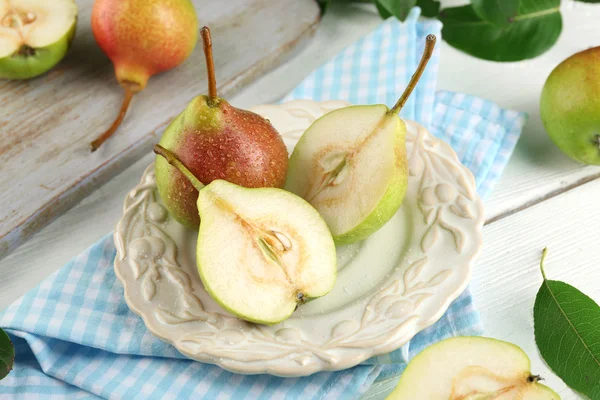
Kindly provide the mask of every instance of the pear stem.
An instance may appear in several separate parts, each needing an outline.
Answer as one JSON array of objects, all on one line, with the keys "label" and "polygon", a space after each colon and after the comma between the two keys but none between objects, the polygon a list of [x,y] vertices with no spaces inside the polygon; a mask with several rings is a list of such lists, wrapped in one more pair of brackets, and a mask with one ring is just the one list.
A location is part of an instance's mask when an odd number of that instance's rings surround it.
[{"label": "pear stem", "polygon": [[540,262],[540,269],[544,280],[548,280],[547,279],[544,268],[544,264],[547,254],[548,250],[547,247],[545,247],[542,252],[542,256]]},{"label": "pear stem", "polygon": [[416,86],[419,80],[423,73],[428,62],[432,55],[435,46],[436,40],[436,36],[430,33],[426,38],[425,44],[425,48],[418,66],[415,72],[412,76],[410,81],[405,90],[397,102],[388,113],[392,114],[398,114],[404,106],[410,95]]},{"label": "pear stem", "polygon": [[205,186],[175,155],[175,154],[158,144],[154,145],[154,153],[161,156],[165,158],[167,162],[178,169],[191,183],[199,192]]},{"label": "pear stem", "polygon": [[135,94],[132,85],[125,82],[122,85],[125,91],[124,99],[117,117],[109,129],[97,138],[90,144],[90,148],[91,152],[95,152],[107,139],[111,137],[118,128],[123,120],[125,116],[134,94]]},{"label": "pear stem", "polygon": [[211,101],[217,99],[217,87],[216,83],[214,63],[212,49],[212,42],[211,37],[210,30],[207,26],[201,27],[201,34],[203,41],[203,46],[205,55],[207,71],[208,79],[208,96]]}]

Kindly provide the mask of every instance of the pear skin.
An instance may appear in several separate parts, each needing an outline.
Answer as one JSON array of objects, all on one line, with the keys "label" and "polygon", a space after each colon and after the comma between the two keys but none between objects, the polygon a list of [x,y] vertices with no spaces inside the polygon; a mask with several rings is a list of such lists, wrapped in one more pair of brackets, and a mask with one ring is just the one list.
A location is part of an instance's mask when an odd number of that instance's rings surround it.
[{"label": "pear skin", "polygon": [[198,21],[194,7],[189,0],[95,0],[92,11],[92,30],[97,43],[113,62],[117,79],[121,83],[126,82],[136,85],[137,90],[142,90],[151,76],[178,66],[191,54],[196,45],[198,34]]},{"label": "pear skin", "polygon": [[596,47],[575,54],[565,60],[554,69],[546,81],[541,95],[540,108],[541,117],[547,132],[554,143],[568,156],[581,163],[593,165],[600,165],[600,47]]},{"label": "pear skin", "polygon": [[[269,121],[254,113],[232,107],[226,100],[219,99],[218,105],[210,105],[208,96],[198,96],[192,100],[186,108],[166,129],[159,144],[173,152],[204,185],[218,179],[225,180],[238,185],[251,188],[266,187],[282,187],[285,182],[288,164],[287,150],[281,137]],[[162,157],[157,157],[155,168],[156,178],[160,196],[175,219],[188,227],[197,229],[200,222],[196,203],[198,192],[178,169],[172,166]]]}]

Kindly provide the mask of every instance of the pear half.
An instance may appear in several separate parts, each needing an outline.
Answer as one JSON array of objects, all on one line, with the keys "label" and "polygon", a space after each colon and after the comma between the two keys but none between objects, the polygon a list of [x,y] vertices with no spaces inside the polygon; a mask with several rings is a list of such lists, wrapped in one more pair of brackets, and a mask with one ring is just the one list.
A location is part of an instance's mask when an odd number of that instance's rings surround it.
[{"label": "pear half", "polygon": [[352,106],[332,111],[315,121],[303,135],[294,150],[290,160],[286,189],[306,199],[317,209],[327,223],[337,244],[351,243],[364,239],[384,225],[396,212],[403,202],[408,182],[408,170],[405,148],[406,127],[404,122],[384,105]]},{"label": "pear half", "polygon": [[17,79],[27,79],[40,75],[52,68],[65,56],[74,35],[78,10],[74,0],[0,0],[0,78]]},{"label": "pear half", "polygon": [[436,40],[435,35],[427,35],[423,56],[407,87],[395,105],[390,109],[384,105],[352,106],[332,111],[315,121],[304,133],[296,146],[290,159],[286,189],[304,198],[316,208],[325,220],[337,244],[348,244],[365,239],[383,226],[399,209],[406,194],[408,179],[408,169],[405,145],[406,126],[398,115],[420,78],[433,52]]},{"label": "pear half", "polygon": [[199,191],[198,206],[201,221],[197,246],[197,263],[200,276],[208,293],[224,308],[242,319],[256,323],[273,324],[288,318],[300,303],[326,294],[333,288],[336,277],[336,252],[334,243],[326,224],[315,209],[302,199],[281,189],[271,188],[249,189],[221,180],[216,180]]},{"label": "pear half", "polygon": [[549,388],[539,383],[540,377],[530,374],[530,359],[519,347],[513,344],[493,339],[480,337],[457,337],[442,341],[429,347],[414,358],[403,373],[396,388],[386,400],[402,400],[409,399],[448,400],[560,400],[559,395]]}]

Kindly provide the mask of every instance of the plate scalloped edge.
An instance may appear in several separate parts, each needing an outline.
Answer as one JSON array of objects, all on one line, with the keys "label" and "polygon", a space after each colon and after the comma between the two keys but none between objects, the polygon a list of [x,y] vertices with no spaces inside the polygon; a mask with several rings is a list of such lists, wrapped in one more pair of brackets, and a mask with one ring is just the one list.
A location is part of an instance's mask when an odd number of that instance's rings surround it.
[{"label": "plate scalloped edge", "polygon": [[[302,376],[325,370],[339,370],[354,366],[373,356],[384,354],[397,349],[409,341],[415,334],[439,320],[452,302],[464,291],[469,281],[473,265],[481,250],[484,215],[482,203],[475,191],[475,181],[470,171],[460,163],[456,154],[450,146],[432,136],[424,127],[407,120],[407,152],[409,159],[409,188],[414,206],[421,214],[422,227],[416,244],[419,255],[398,272],[365,302],[360,318],[347,318],[335,323],[326,340],[313,343],[301,329],[287,326],[268,327],[246,323],[222,311],[210,311],[203,303],[203,289],[198,287],[199,278],[190,275],[179,265],[177,239],[171,237],[166,226],[169,222],[168,212],[159,202],[155,189],[153,165],[149,166],[140,182],[126,197],[123,215],[114,233],[116,247],[115,272],[125,289],[125,299],[131,310],[140,316],[151,333],[174,346],[182,353],[193,359],[214,364],[236,373],[254,374],[265,373],[281,376]],[[293,146],[307,127],[316,119],[330,111],[350,104],[342,101],[317,102],[309,100],[296,100],[284,104],[254,107],[253,111],[269,118],[282,135],[289,149]],[[445,245],[447,254],[456,253],[460,263],[451,267],[436,265],[432,268],[434,248]],[[162,294],[174,290],[181,295],[175,299],[160,299]]]}]

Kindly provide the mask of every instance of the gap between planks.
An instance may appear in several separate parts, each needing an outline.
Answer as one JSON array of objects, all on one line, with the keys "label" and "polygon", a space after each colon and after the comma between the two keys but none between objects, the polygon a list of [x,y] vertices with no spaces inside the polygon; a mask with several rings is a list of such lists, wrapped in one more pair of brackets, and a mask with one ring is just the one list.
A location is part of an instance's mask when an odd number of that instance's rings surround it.
[{"label": "gap between planks", "polygon": [[600,171],[596,173],[582,178],[570,184],[547,193],[537,198],[531,200],[515,208],[503,212],[486,220],[484,225],[488,225],[498,221],[546,201],[562,194],[600,178]]}]

